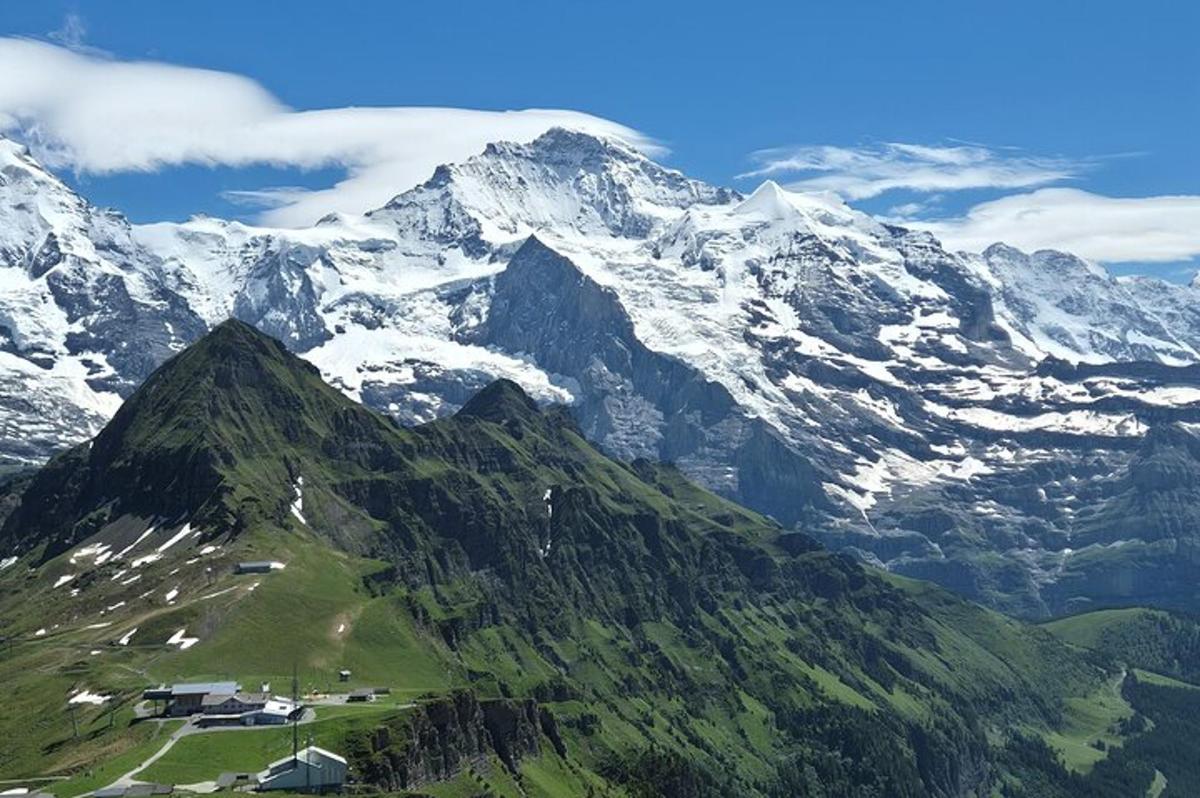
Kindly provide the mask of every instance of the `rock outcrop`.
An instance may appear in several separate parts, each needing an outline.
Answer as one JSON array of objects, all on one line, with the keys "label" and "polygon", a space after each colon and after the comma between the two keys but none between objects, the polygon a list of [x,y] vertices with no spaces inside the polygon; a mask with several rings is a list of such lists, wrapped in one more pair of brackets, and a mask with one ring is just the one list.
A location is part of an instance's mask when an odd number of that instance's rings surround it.
[{"label": "rock outcrop", "polygon": [[560,755],[566,755],[552,715],[533,700],[479,699],[473,692],[463,691],[447,697],[423,703],[414,711],[393,716],[373,730],[357,734],[348,740],[348,756],[352,773],[361,781],[389,792],[411,789],[452,778],[471,766],[487,770],[489,757],[495,756],[515,775],[522,757],[539,755],[545,745]]}]

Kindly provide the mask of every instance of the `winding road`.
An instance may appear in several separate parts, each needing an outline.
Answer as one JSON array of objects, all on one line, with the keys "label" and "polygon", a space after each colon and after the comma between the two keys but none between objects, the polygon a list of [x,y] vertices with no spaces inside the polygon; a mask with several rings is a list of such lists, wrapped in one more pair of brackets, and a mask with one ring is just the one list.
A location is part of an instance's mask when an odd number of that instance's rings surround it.
[{"label": "winding road", "polygon": [[[196,722],[200,716],[192,716],[181,727],[173,732],[163,746],[136,767],[121,776],[105,788],[124,788],[140,783],[136,776],[162,758],[180,739],[196,734],[231,733],[257,731],[264,731],[265,726],[229,726],[205,727],[199,726]],[[306,708],[297,725],[305,725],[316,721],[316,713],[312,708]],[[75,798],[82,798],[91,793],[85,793]],[[200,785],[187,785],[192,788]],[[192,790],[198,792],[204,790]]]}]

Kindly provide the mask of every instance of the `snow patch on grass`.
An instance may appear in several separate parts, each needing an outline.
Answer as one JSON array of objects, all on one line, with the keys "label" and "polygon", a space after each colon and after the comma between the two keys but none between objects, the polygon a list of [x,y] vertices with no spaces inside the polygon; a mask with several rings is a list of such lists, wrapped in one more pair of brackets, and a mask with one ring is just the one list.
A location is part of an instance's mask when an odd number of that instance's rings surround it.
[{"label": "snow patch on grass", "polygon": [[157,529],[157,526],[152,524],[145,531],[144,530],[134,542],[127,546],[116,554],[113,559],[122,559]]},{"label": "snow patch on grass", "polygon": [[101,705],[110,700],[110,696],[106,696],[83,689],[72,695],[68,701],[69,704],[85,704]]},{"label": "snow patch on grass", "polygon": [[161,554],[169,549],[185,538],[190,535],[194,536],[199,535],[199,531],[193,532],[189,523],[185,523],[178,532],[165,542],[157,547],[156,552]]},{"label": "snow patch on grass", "polygon": [[141,556],[131,561],[131,566],[134,568],[139,568],[162,559],[161,553],[157,552],[153,552],[153,553]]},{"label": "snow patch on grass", "polygon": [[110,544],[101,542],[91,544],[81,547],[69,556],[69,561],[71,565],[76,565],[79,560],[84,559],[91,559],[95,565],[99,565],[111,557]]},{"label": "snow patch on grass", "polygon": [[186,650],[198,643],[199,637],[186,637],[186,627],[178,630],[166,641],[166,645],[173,645],[177,646],[182,650]]},{"label": "snow patch on grass", "polygon": [[308,523],[303,514],[303,476],[297,476],[293,485],[294,499],[290,506],[290,510],[293,516],[302,524],[307,526]]}]

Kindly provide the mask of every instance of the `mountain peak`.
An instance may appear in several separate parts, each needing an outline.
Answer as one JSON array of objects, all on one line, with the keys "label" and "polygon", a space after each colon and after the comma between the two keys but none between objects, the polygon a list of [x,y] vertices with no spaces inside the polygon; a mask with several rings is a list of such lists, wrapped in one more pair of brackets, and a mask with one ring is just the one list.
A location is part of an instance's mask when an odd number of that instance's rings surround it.
[{"label": "mountain peak", "polygon": [[[350,401],[322,383],[316,367],[289,352],[281,342],[238,320],[229,318],[156,370],[130,398],[97,437],[92,450],[101,459],[133,444],[137,446],[165,444],[172,448],[202,445],[201,440],[221,446],[257,448],[275,433],[265,429],[282,420],[278,414],[286,409],[289,413],[303,409],[302,394],[319,395],[330,405]],[[287,423],[294,426],[296,419],[287,419]]]},{"label": "mountain peak", "polygon": [[752,194],[736,206],[733,212],[741,214],[758,214],[772,220],[781,220],[796,215],[797,209],[789,198],[788,193],[773,180],[767,179]]},{"label": "mountain peak", "polygon": [[532,398],[515,382],[503,378],[494,381],[476,394],[458,412],[457,416],[477,418],[497,423],[528,420],[540,416],[540,410]]},{"label": "mountain peak", "polygon": [[1089,275],[1102,280],[1112,279],[1110,273],[1101,265],[1060,250],[1050,249],[1039,249],[1031,253],[1002,242],[997,242],[986,248],[982,254],[985,260],[991,263],[999,261],[1033,267],[1062,276],[1072,273]]},{"label": "mountain peak", "polygon": [[[291,356],[280,342],[249,324],[231,316],[215,326],[194,345],[200,349],[207,348],[228,352],[235,348],[246,352],[254,352],[275,356]],[[307,363],[298,359],[298,363]]]},{"label": "mountain peak", "polygon": [[524,146],[539,156],[552,162],[556,160],[581,162],[590,158],[613,157],[626,159],[649,160],[638,150],[622,140],[616,138],[565,127],[552,127],[527,145],[514,145],[503,143],[488,144],[485,154],[502,152],[513,146]]},{"label": "mountain peak", "polygon": [[735,192],[690,179],[678,171],[661,166],[622,141],[575,130],[554,127],[530,143],[500,142],[489,144],[482,153],[457,163],[439,166],[428,181],[397,196],[367,217],[388,220],[406,237],[436,241],[439,251],[454,246],[473,257],[483,257],[499,246],[509,246],[535,230],[565,231],[622,238],[646,238],[660,222],[696,205],[725,205],[741,197]]},{"label": "mountain peak", "polygon": [[559,160],[574,162],[586,162],[590,160],[604,160],[651,164],[658,166],[641,150],[628,141],[615,136],[592,133],[580,130],[554,126],[529,144],[529,148],[540,157],[544,157],[550,161]]},{"label": "mountain peak", "polygon": [[74,191],[67,187],[63,181],[36,158],[28,146],[21,142],[11,138],[0,136],[0,169],[7,172],[14,170],[26,180],[41,188],[53,187],[52,191],[65,192],[74,195]]},{"label": "mountain peak", "polygon": [[6,166],[10,163],[16,161],[21,161],[27,165],[31,158],[28,148],[24,145],[10,138],[0,135],[0,166]]},{"label": "mountain peak", "polygon": [[351,429],[360,443],[351,456],[366,457],[392,430],[384,420],[323,382],[316,368],[288,351],[279,341],[242,322],[230,318],[158,368],[124,404],[87,447],[79,447],[39,474],[21,508],[4,523],[4,535],[50,541],[50,552],[59,551],[95,529],[76,527],[73,517],[78,512],[106,523],[126,516],[186,520],[198,529],[233,534],[254,525],[284,518],[292,490],[292,467],[321,453],[329,455],[328,440]]}]

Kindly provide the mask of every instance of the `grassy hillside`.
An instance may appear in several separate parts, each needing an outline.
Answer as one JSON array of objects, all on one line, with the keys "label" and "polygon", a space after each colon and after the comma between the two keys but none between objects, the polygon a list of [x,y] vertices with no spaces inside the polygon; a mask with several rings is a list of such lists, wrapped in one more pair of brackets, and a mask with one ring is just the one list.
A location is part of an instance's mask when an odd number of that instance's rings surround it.
[{"label": "grassy hillside", "polygon": [[1085,648],[1104,652],[1134,667],[1200,684],[1200,622],[1190,616],[1162,610],[1142,608],[1123,608],[1097,611],[1067,617],[1046,623],[1045,628],[1064,641]]},{"label": "grassy hillside", "polygon": [[[349,755],[354,775],[389,789],[419,784],[430,794],[493,794],[966,796],[971,794],[1058,795],[1029,788],[1035,781],[1073,778],[1045,744],[1098,722],[1090,707],[1119,693],[1120,671],[1041,630],[976,607],[928,585],[877,574],[694,486],[668,465],[616,463],[589,446],[562,411],[540,410],[511,382],[490,385],[453,417],[408,431],[345,399],[275,341],[231,321],[157,371],[92,443],[62,455],[31,479],[0,531],[0,552],[20,552],[21,560],[0,572],[0,619],[14,643],[0,654],[0,679],[17,698],[0,719],[0,778],[69,774],[73,781],[48,786],[61,797],[98,785],[159,744],[152,721],[133,722],[137,692],[149,682],[217,678],[285,686],[295,668],[305,694],[336,689],[336,670],[350,667],[354,685],[392,687],[387,703],[318,716],[305,733]],[[280,749],[279,734],[265,732],[236,746],[217,736],[184,738],[144,774],[183,783],[266,760]],[[275,559],[287,567],[264,574],[233,574],[234,562]],[[109,697],[100,704],[66,702],[81,689]],[[431,775],[433,761],[457,763]]]},{"label": "grassy hillside", "polygon": [[[1127,675],[1121,681],[1120,700],[1125,706],[1120,717],[1108,717],[1103,733],[1095,732],[1085,748],[1077,748],[1084,760],[1091,758],[1098,739],[1105,741],[1105,754],[1094,768],[1092,779],[1139,794],[1147,776],[1152,784],[1143,794],[1157,796],[1189,796],[1200,792],[1200,766],[1192,749],[1200,729],[1200,625],[1191,617],[1156,609],[1123,608],[1095,611],[1046,622],[1043,627],[1070,644],[1121,663]],[[1120,748],[1112,748],[1114,741],[1101,735],[1119,735]]]}]

